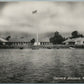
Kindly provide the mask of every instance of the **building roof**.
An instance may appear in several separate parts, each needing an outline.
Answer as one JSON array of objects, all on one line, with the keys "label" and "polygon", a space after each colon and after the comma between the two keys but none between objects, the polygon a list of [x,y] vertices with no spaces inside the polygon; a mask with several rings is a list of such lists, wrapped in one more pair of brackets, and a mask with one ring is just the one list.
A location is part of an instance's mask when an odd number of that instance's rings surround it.
[{"label": "building roof", "polygon": [[2,38],[0,38],[0,42],[8,42],[8,41]]},{"label": "building roof", "polygon": [[[30,40],[27,38],[11,38],[10,37],[9,42],[30,42],[31,38]],[[39,40],[39,42],[48,42],[50,41],[46,39],[43,39]],[[36,40],[36,39],[35,38],[35,40]]]},{"label": "building roof", "polygon": [[9,39],[9,42],[28,42],[30,41],[26,38],[13,38]]},{"label": "building roof", "polygon": [[75,41],[84,41],[84,38],[83,38],[79,37],[81,38],[76,38]]},{"label": "building roof", "polygon": [[75,42],[80,41],[84,41],[84,38],[79,37],[81,38],[77,38],[69,39],[66,40],[62,43],[71,42]]}]

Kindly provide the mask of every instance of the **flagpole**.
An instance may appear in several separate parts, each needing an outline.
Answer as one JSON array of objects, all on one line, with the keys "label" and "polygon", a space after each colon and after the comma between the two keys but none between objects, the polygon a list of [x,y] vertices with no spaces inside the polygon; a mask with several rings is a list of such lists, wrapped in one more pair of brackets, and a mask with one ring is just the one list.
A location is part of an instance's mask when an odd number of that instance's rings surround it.
[{"label": "flagpole", "polygon": [[37,33],[37,46],[38,44],[38,31]]},{"label": "flagpole", "polygon": [[[36,36],[36,41],[37,43],[36,44],[38,45],[38,31],[37,29]],[[31,12],[33,13],[31,14],[36,14],[37,12],[37,10],[35,10]]]}]

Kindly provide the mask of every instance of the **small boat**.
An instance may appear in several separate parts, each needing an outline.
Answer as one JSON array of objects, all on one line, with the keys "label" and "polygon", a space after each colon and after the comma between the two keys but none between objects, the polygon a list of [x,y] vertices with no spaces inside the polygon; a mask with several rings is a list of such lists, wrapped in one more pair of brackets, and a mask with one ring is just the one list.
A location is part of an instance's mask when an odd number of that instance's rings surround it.
[{"label": "small boat", "polygon": [[73,47],[68,47],[71,49],[76,49]]},{"label": "small boat", "polygon": [[20,49],[23,49],[23,47],[20,47]]}]

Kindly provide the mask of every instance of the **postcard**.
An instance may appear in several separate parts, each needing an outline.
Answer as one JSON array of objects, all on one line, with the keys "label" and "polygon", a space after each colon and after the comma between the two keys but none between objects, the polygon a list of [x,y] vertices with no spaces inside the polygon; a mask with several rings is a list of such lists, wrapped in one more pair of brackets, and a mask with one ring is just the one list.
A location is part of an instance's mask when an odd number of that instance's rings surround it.
[{"label": "postcard", "polygon": [[0,1],[0,83],[84,83],[84,2],[82,1],[32,1],[3,1],[5,2]]}]

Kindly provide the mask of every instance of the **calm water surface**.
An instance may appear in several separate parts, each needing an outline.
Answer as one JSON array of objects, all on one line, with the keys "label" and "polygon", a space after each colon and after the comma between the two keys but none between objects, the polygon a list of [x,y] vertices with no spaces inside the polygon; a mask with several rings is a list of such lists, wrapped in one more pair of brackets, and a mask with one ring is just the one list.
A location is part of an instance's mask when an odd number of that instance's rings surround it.
[{"label": "calm water surface", "polygon": [[[67,81],[61,80],[54,80],[54,77],[83,77],[84,75],[84,50],[82,49],[41,49],[37,50],[25,49],[22,50],[18,49],[1,49],[0,52],[0,82],[5,82],[3,83],[11,82],[15,82],[19,83],[18,82],[22,83],[37,82],[35,83],[45,82],[49,83],[49,82],[53,83],[51,82],[67,82]],[[84,82],[82,79],[81,81],[77,81],[80,82]],[[73,81],[68,81],[69,82],[75,82]]]}]

